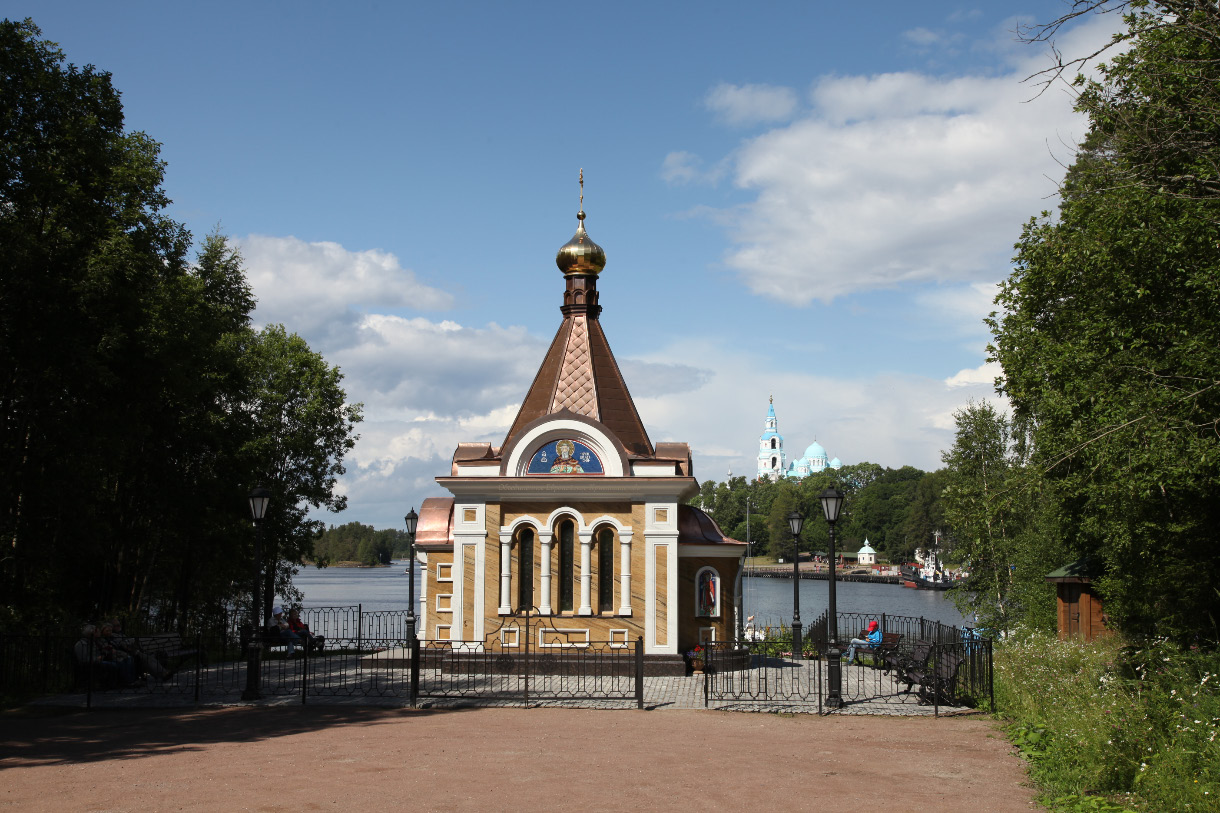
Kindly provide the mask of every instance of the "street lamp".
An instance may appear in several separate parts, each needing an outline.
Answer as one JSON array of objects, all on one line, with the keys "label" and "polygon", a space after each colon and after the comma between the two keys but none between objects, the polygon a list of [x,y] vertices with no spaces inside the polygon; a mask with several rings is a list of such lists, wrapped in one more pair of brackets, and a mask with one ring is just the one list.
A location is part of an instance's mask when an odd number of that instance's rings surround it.
[{"label": "street lamp", "polygon": [[404,518],[409,541],[409,602],[407,614],[407,627],[408,647],[412,644],[416,637],[416,618],[414,584],[415,578],[414,571],[415,557],[415,539],[418,520],[418,516],[413,507]]},{"label": "street lamp", "polygon": [[803,655],[801,632],[802,626],[800,621],[799,608],[799,564],[798,539],[803,523],[803,516],[795,510],[789,514],[787,518],[793,538],[793,598],[792,647],[793,657],[799,660]]},{"label": "street lamp", "polygon": [[832,708],[841,707],[841,667],[837,636],[836,574],[835,527],[844,499],[844,495],[833,484],[821,493],[820,498],[829,528],[829,593],[828,620],[829,624],[827,657],[828,661],[828,686],[827,705]]},{"label": "street lamp", "polygon": [[247,684],[242,696],[243,700],[261,700],[260,686],[261,680],[261,635],[262,627],[260,623],[261,607],[262,521],[265,515],[271,495],[270,491],[260,485],[254,488],[248,496],[249,504],[255,528],[255,537],[253,565],[252,600],[250,618],[250,633],[247,652]]}]

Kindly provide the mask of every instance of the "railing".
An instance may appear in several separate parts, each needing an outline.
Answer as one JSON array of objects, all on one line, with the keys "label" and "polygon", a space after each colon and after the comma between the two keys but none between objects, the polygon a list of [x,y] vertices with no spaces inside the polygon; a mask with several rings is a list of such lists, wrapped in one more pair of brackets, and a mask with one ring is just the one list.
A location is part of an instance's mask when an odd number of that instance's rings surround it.
[{"label": "railing", "polygon": [[639,708],[643,708],[643,642],[639,638],[633,643],[598,641],[545,649],[517,648],[489,648],[481,641],[420,641],[418,697],[457,699],[516,699],[524,702],[570,700],[609,700],[634,701]]},{"label": "railing", "polygon": [[705,675],[703,683],[704,704],[708,707],[713,700],[719,702],[816,705],[820,713],[822,696],[822,676],[818,661],[801,658],[799,654],[783,650],[780,643],[764,641],[735,643],[729,642],[705,643]]},{"label": "railing", "polygon": [[[291,658],[285,645],[261,644],[259,692],[266,698],[340,697],[391,698],[414,704],[418,698],[483,701],[630,701],[643,708],[643,642],[593,642],[538,651],[489,650],[482,642],[436,641],[415,642],[415,653],[407,639],[358,637],[328,637],[322,653],[299,650]],[[136,658],[119,669],[113,661],[99,662],[100,646],[89,638],[77,654],[78,636],[0,635],[0,694],[8,703],[46,695],[58,695],[58,702],[86,706],[139,704],[144,699],[177,697],[179,702],[232,702],[246,690],[247,653],[226,636],[183,638],[189,653],[163,665],[174,672],[163,680],[148,675],[133,681]]]}]

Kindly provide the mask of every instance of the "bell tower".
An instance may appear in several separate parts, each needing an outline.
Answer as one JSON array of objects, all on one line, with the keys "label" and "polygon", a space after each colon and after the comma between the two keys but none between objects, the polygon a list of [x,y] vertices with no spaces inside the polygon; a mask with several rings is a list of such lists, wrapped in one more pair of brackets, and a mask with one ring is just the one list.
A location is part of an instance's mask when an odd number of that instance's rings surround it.
[{"label": "bell tower", "polygon": [[781,476],[786,467],[786,459],[783,443],[783,437],[778,433],[776,417],[773,402],[773,395],[769,400],[769,409],[764,425],[764,430],[760,437],[759,445],[757,479],[765,477],[776,480]]}]

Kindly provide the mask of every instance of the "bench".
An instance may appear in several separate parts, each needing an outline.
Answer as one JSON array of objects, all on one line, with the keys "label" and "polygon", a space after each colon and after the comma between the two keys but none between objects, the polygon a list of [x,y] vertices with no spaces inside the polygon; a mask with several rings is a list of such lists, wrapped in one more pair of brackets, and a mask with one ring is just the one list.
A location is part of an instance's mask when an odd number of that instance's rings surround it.
[{"label": "bench", "polygon": [[[282,647],[287,648],[290,642],[282,637],[277,627],[268,627],[257,634],[256,642],[262,646],[270,649]],[[303,640],[295,642],[295,646],[303,651],[307,649],[312,653],[322,652],[324,645],[324,639],[316,636],[314,645],[310,646],[308,641]],[[240,646],[244,653],[251,643],[250,631],[248,627],[242,627],[240,635]]]},{"label": "bench", "polygon": [[955,695],[958,672],[965,659],[958,651],[939,652],[932,669],[913,670],[910,674],[911,682],[919,685],[918,695],[922,703],[929,704],[947,705],[952,701]]},{"label": "bench", "polygon": [[934,648],[934,643],[924,640],[916,640],[910,653],[897,650],[888,657],[885,666],[888,671],[894,671],[897,680],[906,684],[905,693],[909,694],[913,685],[920,682],[916,676],[925,673]]},{"label": "bench", "polygon": [[133,636],[131,640],[137,649],[145,654],[155,656],[158,662],[167,669],[174,671],[187,659],[201,654],[193,642],[187,643],[179,633],[170,632]]}]

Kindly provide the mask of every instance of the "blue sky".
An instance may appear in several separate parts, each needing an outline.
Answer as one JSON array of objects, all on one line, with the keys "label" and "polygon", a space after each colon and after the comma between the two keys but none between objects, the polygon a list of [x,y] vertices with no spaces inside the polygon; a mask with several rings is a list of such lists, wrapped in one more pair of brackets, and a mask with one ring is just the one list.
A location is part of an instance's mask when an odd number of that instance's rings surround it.
[{"label": "blue sky", "polygon": [[[1040,96],[1023,78],[1048,64],[1046,48],[1015,43],[1015,24],[1050,19],[1067,8],[1060,0],[995,2],[739,3],[65,3],[0,3],[6,18],[31,17],[73,62],[109,70],[123,95],[128,125],[162,141],[173,215],[200,237],[217,226],[241,246],[259,305],[257,323],[281,322],[344,370],[349,398],[365,403],[366,418],[342,484],[350,510],[324,520],[398,527],[406,510],[434,494],[457,441],[500,442],[560,321],[562,278],[552,258],[576,227],[578,169],[584,167],[587,228],[609,257],[599,283],[604,326],[652,439],[690,442],[699,480],[754,473],[757,440],[771,394],[791,457],[815,439],[844,461],[936,469],[953,436],[953,412],[972,399],[994,398],[983,321],[1025,219],[1055,205],[1055,186],[1086,128],[1063,85]],[[1116,21],[1101,17],[1062,31],[1057,45],[1071,55],[1105,40]]]}]

